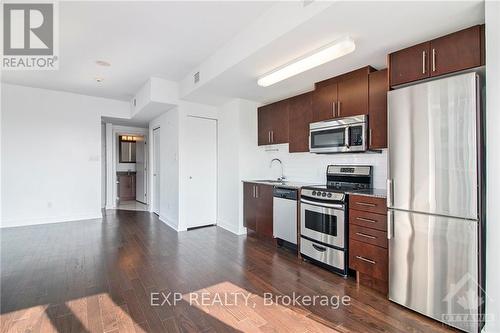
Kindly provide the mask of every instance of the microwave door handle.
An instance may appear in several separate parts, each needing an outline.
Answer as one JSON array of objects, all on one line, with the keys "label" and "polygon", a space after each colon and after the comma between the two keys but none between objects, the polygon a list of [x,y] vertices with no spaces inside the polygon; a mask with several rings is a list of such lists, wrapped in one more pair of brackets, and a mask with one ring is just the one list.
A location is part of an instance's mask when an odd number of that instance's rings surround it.
[{"label": "microwave door handle", "polygon": [[351,127],[347,126],[345,128],[345,144],[346,148],[350,149],[349,139],[350,137],[349,133],[350,135],[350,128]]}]

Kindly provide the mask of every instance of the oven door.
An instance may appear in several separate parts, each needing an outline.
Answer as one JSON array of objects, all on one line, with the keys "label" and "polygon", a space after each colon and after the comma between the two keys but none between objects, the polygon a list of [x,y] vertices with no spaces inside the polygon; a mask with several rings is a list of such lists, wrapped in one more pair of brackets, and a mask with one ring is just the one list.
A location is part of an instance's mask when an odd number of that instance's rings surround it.
[{"label": "oven door", "polygon": [[319,203],[313,202],[305,199],[301,199],[301,235],[313,240],[342,249],[345,249],[345,214],[344,205],[339,204]]},{"label": "oven door", "polygon": [[348,150],[348,140],[346,130],[346,126],[338,126],[336,127],[331,127],[315,129],[310,129],[310,152],[315,153],[323,153],[340,152],[344,152]]}]

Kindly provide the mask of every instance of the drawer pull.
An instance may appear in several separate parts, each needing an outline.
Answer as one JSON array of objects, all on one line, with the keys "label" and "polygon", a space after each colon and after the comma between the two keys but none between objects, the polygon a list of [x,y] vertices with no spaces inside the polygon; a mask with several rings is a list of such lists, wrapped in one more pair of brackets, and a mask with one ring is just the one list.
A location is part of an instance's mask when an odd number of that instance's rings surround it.
[{"label": "drawer pull", "polygon": [[317,251],[324,252],[326,251],[326,248],[318,246],[314,244],[312,244],[313,248],[317,250]]},{"label": "drawer pull", "polygon": [[356,217],[357,220],[365,222],[373,223],[377,223],[377,221],[370,219],[368,219],[360,217]]},{"label": "drawer pull", "polygon": [[377,237],[362,233],[358,232],[356,232],[356,236],[357,235],[367,238],[372,239],[376,239]]},{"label": "drawer pull", "polygon": [[376,264],[376,262],[372,260],[365,258],[361,256],[356,256],[357,259],[364,261],[371,264]]},{"label": "drawer pull", "polygon": [[376,205],[376,204],[361,202],[357,202],[355,203],[362,206],[375,207]]}]

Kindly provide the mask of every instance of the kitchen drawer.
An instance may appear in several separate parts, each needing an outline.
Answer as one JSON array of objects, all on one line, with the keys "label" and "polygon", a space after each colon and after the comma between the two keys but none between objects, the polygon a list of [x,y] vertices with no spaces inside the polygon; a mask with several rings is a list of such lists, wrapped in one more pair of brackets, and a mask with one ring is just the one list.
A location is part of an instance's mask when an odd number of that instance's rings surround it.
[{"label": "kitchen drawer", "polygon": [[388,253],[387,249],[350,239],[349,242],[349,267],[359,272],[373,277],[380,280],[387,281],[388,279]]},{"label": "kitchen drawer", "polygon": [[349,225],[349,234],[350,240],[354,240],[378,246],[386,249],[388,245],[387,234],[386,232],[354,225]]},{"label": "kitchen drawer", "polygon": [[344,271],[345,264],[344,255],[344,251],[339,250],[322,245],[301,237],[300,242],[300,253],[311,258],[324,263],[328,265],[336,267]]},{"label": "kitchen drawer", "polygon": [[349,225],[356,225],[360,226],[379,230],[383,231],[387,231],[387,217],[388,216],[374,213],[372,213],[353,209],[349,209]]},{"label": "kitchen drawer", "polygon": [[387,214],[386,198],[356,195],[349,195],[349,208],[353,209],[370,212],[381,214]]}]

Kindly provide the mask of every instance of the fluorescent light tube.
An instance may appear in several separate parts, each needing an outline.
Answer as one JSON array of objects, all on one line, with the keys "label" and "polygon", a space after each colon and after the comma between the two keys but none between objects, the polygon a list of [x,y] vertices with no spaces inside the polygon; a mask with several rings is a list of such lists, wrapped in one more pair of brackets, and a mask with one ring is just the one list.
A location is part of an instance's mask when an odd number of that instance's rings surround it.
[{"label": "fluorescent light tube", "polygon": [[315,51],[308,55],[294,61],[258,79],[257,83],[259,86],[266,87],[316,67],[343,56],[352,52],[355,50],[355,42],[349,37],[345,37]]}]

